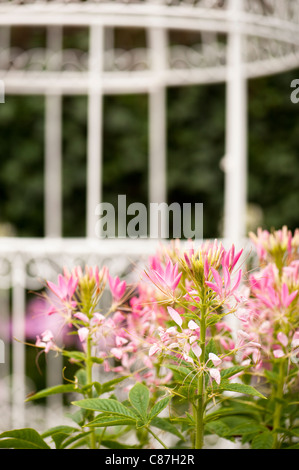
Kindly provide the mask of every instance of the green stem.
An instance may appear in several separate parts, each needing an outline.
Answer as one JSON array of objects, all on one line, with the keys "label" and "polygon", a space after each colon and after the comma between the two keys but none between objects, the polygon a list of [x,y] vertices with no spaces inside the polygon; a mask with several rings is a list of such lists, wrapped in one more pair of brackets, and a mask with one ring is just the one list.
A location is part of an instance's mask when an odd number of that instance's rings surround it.
[{"label": "green stem", "polygon": [[[87,338],[86,359],[86,371],[87,385],[93,384],[92,383],[92,366],[93,364],[91,358],[91,338],[89,337]],[[93,429],[90,435],[90,445],[91,449],[95,449],[96,447],[96,441],[95,430]],[[92,399],[92,387],[91,387],[88,393],[88,397]],[[89,420],[93,420],[93,412],[91,412],[89,416]]]},{"label": "green stem", "polygon": [[278,381],[275,397],[277,399],[275,402],[275,407],[273,417],[273,431],[275,434],[275,438],[273,446],[274,450],[275,449],[279,448],[278,433],[277,431],[280,426],[281,415],[282,407],[281,401],[283,397],[284,382],[284,378],[285,362],[281,359],[279,366],[279,383]]},{"label": "green stem", "polygon": [[150,434],[152,434],[153,437],[166,449],[167,449],[167,447],[154,432],[148,427],[147,429]]},{"label": "green stem", "polygon": [[[205,377],[203,369],[198,378],[198,400],[196,410],[196,430],[195,445],[195,449],[202,449],[203,445],[204,437],[204,415],[205,393]],[[200,337],[201,347],[202,351],[200,359],[201,365],[203,367],[205,363],[205,352],[206,330],[206,310],[204,306],[201,311],[200,332]]]}]

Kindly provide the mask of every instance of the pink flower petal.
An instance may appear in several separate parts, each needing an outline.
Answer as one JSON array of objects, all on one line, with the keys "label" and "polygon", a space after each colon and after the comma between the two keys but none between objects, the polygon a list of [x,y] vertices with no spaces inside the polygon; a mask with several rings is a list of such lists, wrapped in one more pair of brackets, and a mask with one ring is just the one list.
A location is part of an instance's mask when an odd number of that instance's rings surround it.
[{"label": "pink flower petal", "polygon": [[198,344],[197,343],[193,343],[191,347],[191,348],[193,352],[196,356],[197,358],[201,358],[200,357],[202,353],[202,350]]},{"label": "pink flower petal", "polygon": [[156,352],[160,351],[160,347],[156,344],[152,346],[151,347],[149,351],[149,356],[154,356],[152,355],[156,354]]},{"label": "pink flower petal", "polygon": [[273,351],[273,354],[275,358],[280,358],[284,356],[284,352],[280,349],[277,349]]},{"label": "pink flower petal", "polygon": [[293,336],[292,342],[291,344],[293,348],[295,348],[299,346],[299,331],[296,331]]},{"label": "pink flower petal", "polygon": [[89,319],[88,319],[87,315],[81,312],[78,312],[74,314],[74,318],[75,317],[82,321],[86,323],[89,323]]},{"label": "pink flower petal", "polygon": [[280,343],[285,347],[288,345],[288,338],[283,332],[279,332],[277,335],[277,338]]},{"label": "pink flower petal", "polygon": [[218,385],[219,385],[221,381],[221,377],[220,373],[218,369],[210,369],[209,372],[210,376],[215,380]]},{"label": "pink flower petal", "polygon": [[210,359],[213,363],[215,367],[216,367],[222,363],[222,361],[218,356],[213,353],[209,353],[209,361]]},{"label": "pink flower petal", "polygon": [[112,348],[111,350],[111,354],[119,360],[122,358],[123,353],[121,349],[116,348]]},{"label": "pink flower petal", "polygon": [[169,313],[175,323],[181,327],[183,322],[182,318],[181,317],[178,312],[171,307],[167,307]]},{"label": "pink flower petal", "polygon": [[188,328],[191,330],[195,330],[201,328],[192,320],[190,320],[188,324]]},{"label": "pink flower petal", "polygon": [[81,342],[84,342],[87,338],[89,333],[89,329],[85,327],[81,327],[83,328],[78,329],[78,335]]},{"label": "pink flower petal", "polygon": [[54,338],[54,336],[51,330],[45,330],[41,335],[43,341],[48,342],[48,341],[52,341]]},{"label": "pink flower petal", "polygon": [[129,342],[128,341],[127,339],[120,336],[116,336],[115,341],[116,346],[120,347]]}]

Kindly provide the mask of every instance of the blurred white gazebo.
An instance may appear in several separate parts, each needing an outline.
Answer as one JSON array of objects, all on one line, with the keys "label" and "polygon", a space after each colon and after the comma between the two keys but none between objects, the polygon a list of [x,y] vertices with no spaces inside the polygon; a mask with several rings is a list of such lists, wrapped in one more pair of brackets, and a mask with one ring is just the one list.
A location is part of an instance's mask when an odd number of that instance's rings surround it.
[{"label": "blurred white gazebo", "polygon": [[[166,87],[222,82],[226,83],[226,144],[224,161],[225,181],[224,208],[224,238],[238,243],[245,235],[247,164],[247,79],[277,73],[296,68],[299,64],[299,0],[129,0],[125,1],[91,0],[14,0],[10,1],[0,0],[0,79],[4,85],[6,100],[12,95],[43,95],[45,99],[45,239],[32,240],[8,238],[0,241],[0,289],[12,288],[12,332],[20,341],[12,345],[12,424],[19,427],[26,422],[24,405],[25,351],[22,341],[24,335],[25,289],[36,288],[35,276],[51,275],[50,265],[43,262],[47,257],[58,264],[67,259],[87,258],[96,253],[103,258],[117,256],[138,256],[153,248],[142,240],[108,240],[99,245],[95,232],[96,218],[95,209],[102,199],[103,95],[110,94],[147,93],[149,98],[149,203],[167,202],[166,143]],[[62,153],[61,136],[63,95],[87,95],[88,101],[86,240],[62,240],[62,186],[61,179]],[[11,27],[45,27],[47,42],[44,49],[23,50],[9,47]],[[114,31],[116,27],[129,28],[143,28],[146,32],[147,46],[126,51],[114,47]],[[89,51],[63,49],[64,28],[72,26],[89,28]],[[197,46],[169,46],[169,33],[176,30],[198,32],[201,38]]]}]

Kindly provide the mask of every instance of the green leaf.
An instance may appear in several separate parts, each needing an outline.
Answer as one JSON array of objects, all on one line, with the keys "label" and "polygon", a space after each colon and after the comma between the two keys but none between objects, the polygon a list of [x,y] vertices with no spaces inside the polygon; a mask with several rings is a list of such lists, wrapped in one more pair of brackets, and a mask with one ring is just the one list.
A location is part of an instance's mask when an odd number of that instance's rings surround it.
[{"label": "green leaf", "polygon": [[76,372],[75,376],[77,377],[78,383],[81,386],[86,386],[87,384],[87,375],[85,370],[84,369],[80,369]]},{"label": "green leaf", "polygon": [[238,383],[230,383],[229,381],[223,380],[218,387],[214,387],[213,390],[216,391],[234,391],[243,394],[252,395],[250,396],[255,396],[266,399],[267,398],[263,395],[253,387],[252,386]]},{"label": "green leaf", "polygon": [[270,431],[266,431],[262,433],[255,436],[253,440],[251,445],[252,449],[272,449],[272,447],[274,442],[274,438],[273,434]]},{"label": "green leaf", "polygon": [[275,372],[271,371],[269,371],[265,370],[264,373],[267,379],[272,383],[278,383],[280,379],[279,374]]},{"label": "green leaf", "polygon": [[75,431],[78,431],[78,429],[70,426],[65,425],[61,425],[49,429],[42,434],[41,435],[42,438],[45,438],[51,436],[56,433],[59,432],[63,432],[69,434]]},{"label": "green leaf", "polygon": [[208,361],[209,357],[209,353],[214,353],[212,354],[218,355],[218,350],[216,346],[216,344],[213,338],[208,342],[205,352],[205,361]]},{"label": "green leaf", "polygon": [[173,425],[169,419],[170,418],[162,418],[156,417],[151,421],[150,425],[167,432],[173,434],[183,440],[185,440],[184,436],[182,435],[174,424]]},{"label": "green leaf", "polygon": [[149,392],[148,388],[144,385],[140,383],[136,383],[129,393],[129,400],[134,409],[138,412],[143,421],[147,421],[147,411],[149,403]]},{"label": "green leaf", "polygon": [[179,387],[177,391],[175,390],[174,389],[173,394],[180,396],[185,399],[191,401],[189,402],[193,403],[195,398],[196,398],[197,386],[197,384],[195,380],[193,382],[183,386]]},{"label": "green leaf", "polygon": [[41,438],[51,437],[55,444],[56,448],[56,449],[60,449],[62,442],[67,438],[73,433],[78,431],[78,429],[73,427],[67,426],[62,426],[64,425],[60,426],[57,426],[52,428],[48,430],[42,434]]},{"label": "green leaf", "polygon": [[238,426],[231,428],[230,429],[227,435],[230,436],[236,436],[250,434],[259,433],[265,431],[266,428],[263,426],[258,424],[258,423],[248,420],[247,419],[244,423],[240,423]]},{"label": "green leaf", "polygon": [[108,416],[105,414],[99,416],[91,422],[87,423],[84,427],[106,427],[110,426],[131,425],[135,425],[136,423],[136,419],[131,418],[127,418],[114,415],[115,416]]},{"label": "green leaf", "polygon": [[288,449],[299,449],[299,442],[290,446],[286,447]]},{"label": "green leaf", "polygon": [[[214,313],[207,319],[206,326],[207,327],[209,327],[214,325],[220,321],[223,317],[227,315],[227,313],[222,314],[216,313],[218,314]],[[212,352],[211,350],[210,352]]]},{"label": "green leaf", "polygon": [[59,385],[52,387],[47,388],[40,391],[26,399],[26,402],[42,398],[44,398],[51,395],[63,393],[79,392],[79,391],[78,387],[74,384],[68,384],[66,385]]},{"label": "green leaf", "polygon": [[218,421],[213,421],[206,424],[205,429],[208,433],[217,435],[220,437],[225,437],[228,435],[229,431],[229,427],[221,420],[216,420]]},{"label": "green leaf", "polygon": [[82,445],[83,444],[88,444],[89,440],[89,435],[90,435],[92,431],[88,431],[86,432],[80,432],[64,440],[60,446],[60,449],[64,449],[70,446],[72,446],[69,448],[74,448]]},{"label": "green leaf", "polygon": [[207,423],[218,420],[218,419],[222,417],[229,416],[236,414],[236,410],[233,408],[226,407],[224,408],[220,408],[217,410],[206,415],[204,419],[204,422]]},{"label": "green leaf", "polygon": [[155,417],[159,415],[162,410],[166,408],[166,407],[169,403],[172,397],[168,396],[164,398],[163,398],[156,403],[152,408],[149,414],[149,419],[151,420]]},{"label": "green leaf", "polygon": [[114,386],[128,378],[130,376],[121,376],[101,384],[101,394],[109,392],[113,390],[114,388]]},{"label": "green leaf", "polygon": [[0,448],[26,449],[51,449],[42,438],[38,432],[31,428],[24,428],[22,429],[14,430],[3,432],[0,436]]},{"label": "green leaf", "polygon": [[230,367],[221,371],[221,378],[223,379],[227,379],[235,375],[236,374],[241,372],[247,369],[249,367],[247,366],[232,366],[234,367]]},{"label": "green leaf", "polygon": [[77,361],[85,361],[86,359],[86,358],[85,354],[79,351],[71,351],[63,350],[62,354],[67,357],[74,359]]},{"label": "green leaf", "polygon": [[121,416],[126,416],[131,418],[136,419],[136,415],[132,411],[116,400],[112,399],[100,399],[96,398],[94,399],[86,399],[73,402],[74,405],[82,408],[91,410],[96,411],[104,412]]},{"label": "green leaf", "polygon": [[183,366],[179,366],[173,365],[169,364],[171,365],[167,365],[167,368],[171,370],[178,376],[180,380],[182,379],[185,381],[191,381],[194,376],[194,372],[193,370]]},{"label": "green leaf", "polygon": [[84,421],[84,416],[87,412],[84,410],[80,409],[74,413],[66,413],[65,415],[73,421],[80,426],[82,426]]},{"label": "green leaf", "polygon": [[[217,427],[217,423],[221,422],[223,429],[224,434],[221,436],[228,438],[232,437],[245,436],[251,434],[259,434],[268,430],[265,426],[262,425],[257,421],[251,418],[244,416],[233,415],[233,416],[222,417],[222,419],[207,424],[207,428],[211,425],[213,426],[215,422]],[[225,432],[225,425],[228,428]]]},{"label": "green leaf", "polygon": [[101,443],[101,445],[107,448],[112,449],[139,449],[140,447],[141,446],[128,445],[120,443],[114,440],[102,440]]},{"label": "green leaf", "polygon": [[104,360],[103,358],[100,358],[93,356],[89,359],[94,363],[98,364],[102,364]]}]

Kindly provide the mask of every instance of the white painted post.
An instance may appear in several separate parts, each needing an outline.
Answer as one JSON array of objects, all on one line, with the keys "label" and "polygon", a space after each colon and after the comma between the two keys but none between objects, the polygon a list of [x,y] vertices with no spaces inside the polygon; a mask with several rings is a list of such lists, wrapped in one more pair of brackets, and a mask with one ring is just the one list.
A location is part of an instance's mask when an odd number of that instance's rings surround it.
[{"label": "white painted post", "polygon": [[[149,91],[149,203],[155,203],[159,204],[167,202],[167,184],[166,175],[167,175],[166,160],[166,90],[163,79],[163,73],[167,68],[167,34],[165,29],[152,27],[148,31],[148,42],[149,46],[151,67],[155,74],[155,79]],[[154,234],[161,233],[161,227],[151,226],[149,231]]]},{"label": "white painted post", "polygon": [[12,394],[11,413],[12,427],[14,428],[25,427],[25,396],[26,392],[25,387],[25,313],[26,306],[25,295],[25,274],[24,263],[21,255],[17,255],[14,259],[12,269],[12,354]]},{"label": "white painted post", "polygon": [[62,166],[61,143],[61,96],[52,94],[50,90],[45,96],[45,236],[50,237],[60,237],[62,234]]},{"label": "white painted post", "polygon": [[[62,97],[49,89],[45,95],[45,236],[50,237],[58,237],[62,236],[62,129]],[[49,52],[55,54],[58,59],[56,63],[51,63],[53,70],[59,69],[60,64],[58,55],[62,47],[62,28],[58,26],[54,27],[49,27],[47,31],[47,47]]]},{"label": "white painted post", "polygon": [[93,238],[97,235],[95,230],[97,221],[95,212],[97,205],[101,203],[102,197],[102,136],[103,132],[102,127],[103,99],[101,81],[102,83],[104,41],[104,27],[97,25],[91,25],[90,30],[89,59],[89,75],[88,110],[88,132],[87,155],[87,237]]},{"label": "white painted post", "polygon": [[[63,197],[62,188],[62,96],[54,93],[50,89],[45,96],[45,237],[62,237],[63,230],[62,223],[62,201]],[[59,71],[61,67],[61,55],[63,43],[63,31],[61,26],[53,26],[47,28],[47,51],[50,55],[51,61],[49,65],[49,69],[55,71]],[[47,387],[54,386],[61,382],[62,358],[49,354],[47,360]],[[52,417],[53,414],[61,414],[63,404],[61,394],[47,397],[46,419],[48,426],[54,425]]]},{"label": "white painted post", "polygon": [[246,79],[243,73],[243,63],[244,39],[242,36],[241,25],[238,21],[238,14],[242,12],[243,0],[229,0],[228,5],[229,13],[234,22],[234,29],[228,34],[227,57],[226,109],[226,135],[225,178],[224,229],[224,238],[236,243],[246,235],[246,214],[247,192],[247,84]]}]

